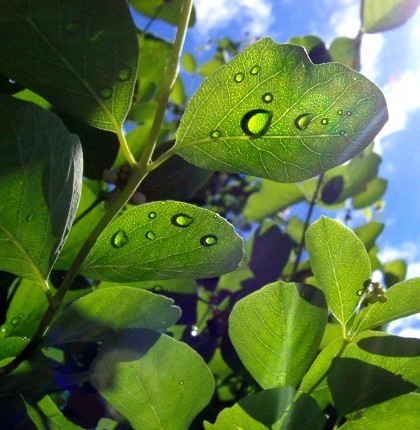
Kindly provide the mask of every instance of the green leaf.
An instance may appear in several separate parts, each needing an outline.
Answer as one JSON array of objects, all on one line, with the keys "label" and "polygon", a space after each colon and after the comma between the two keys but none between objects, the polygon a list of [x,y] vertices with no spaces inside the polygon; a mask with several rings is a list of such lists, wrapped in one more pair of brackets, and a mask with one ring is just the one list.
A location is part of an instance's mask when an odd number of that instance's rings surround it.
[{"label": "green leaf", "polygon": [[306,244],[310,258],[311,266],[315,276],[325,294],[328,305],[334,315],[343,327],[343,333],[359,302],[360,297],[357,293],[363,286],[365,281],[370,278],[371,269],[368,255],[363,244],[352,231],[338,222],[323,216],[309,227],[306,233]]},{"label": "green leaf", "polygon": [[348,421],[339,429],[348,430],[383,430],[386,428],[402,428],[405,430],[417,430],[420,422],[420,394],[416,393],[410,393],[395,398],[355,413],[348,417]]},{"label": "green leaf", "polygon": [[295,182],[310,178],[348,160],[365,148],[379,131],[387,119],[387,111],[384,97],[377,87],[361,75],[338,63],[312,65],[304,49],[294,45],[278,45],[267,37],[249,47],[206,80],[189,103],[178,130],[176,146],[178,153],[194,164],[208,169],[250,174],[281,182]]},{"label": "green leaf", "polygon": [[419,5],[419,0],[383,0],[379,2],[375,0],[363,0],[362,21],[364,31],[368,33],[374,33],[393,29],[404,24],[416,11]]},{"label": "green leaf", "polygon": [[377,221],[373,221],[358,227],[354,229],[354,232],[363,243],[368,252],[374,245],[376,240],[382,232],[385,226],[383,223],[375,222]]},{"label": "green leaf", "polygon": [[404,280],[407,274],[407,265],[406,261],[401,259],[397,259],[389,262],[383,265],[382,269],[387,287],[391,287],[395,284]]},{"label": "green leaf", "polygon": [[0,166],[2,174],[2,186],[0,190],[0,269],[32,280],[41,285],[45,282],[65,240],[75,215],[80,195],[82,172],[82,154],[78,137],[69,134],[59,119],[53,114],[31,103],[25,102],[0,94],[0,109],[2,113],[0,120]]},{"label": "green leaf", "polygon": [[343,37],[338,38],[334,39],[329,48],[329,51],[333,61],[339,62],[355,70],[360,70],[360,40]]},{"label": "green leaf", "polygon": [[208,210],[184,203],[171,201],[144,204],[128,210],[108,226],[97,241],[83,264],[82,273],[86,276],[98,279],[119,282],[174,278],[210,278],[234,270],[238,265],[243,255],[242,240],[234,231],[233,227],[218,215]]},{"label": "green leaf", "polygon": [[0,360],[2,365],[7,364],[3,360],[9,359],[14,357],[18,355],[23,349],[29,341],[28,339],[20,337],[9,337],[0,339]]},{"label": "green leaf", "polygon": [[0,19],[0,68],[3,73],[36,92],[62,111],[78,118],[95,127],[107,130],[116,130],[120,129],[130,106],[137,68],[138,46],[136,32],[126,2],[122,0],[112,1],[92,0],[88,2],[84,0],[54,0],[44,1],[35,7],[29,2],[21,2],[1,0],[0,5],[2,12]]},{"label": "green leaf", "polygon": [[388,181],[382,178],[375,178],[367,184],[366,189],[362,192],[353,197],[352,202],[352,206],[356,209],[360,209],[364,208],[373,204],[381,198],[384,194],[387,188]]},{"label": "green leaf", "polygon": [[152,329],[158,331],[164,331],[176,322],[180,316],[180,308],[173,306],[173,300],[141,289],[123,286],[118,286],[97,290],[75,301],[60,315],[53,321],[47,334],[45,341],[45,345],[51,345],[69,342],[95,340],[102,339],[113,330],[119,329],[142,328]]},{"label": "green leaf", "polygon": [[261,189],[255,193],[251,194],[246,203],[243,213],[249,219],[253,221],[260,221],[267,217],[287,208],[292,205],[301,201],[305,198],[304,194],[297,184],[284,184],[262,179]]},{"label": "green leaf", "polygon": [[214,381],[210,371],[200,356],[188,346],[167,336],[148,330],[132,330],[121,332],[106,340],[102,349],[94,361],[90,380],[95,389],[119,412],[128,419],[133,429],[163,429],[184,430],[188,428],[194,418],[210,400],[214,389]]},{"label": "green leaf", "polygon": [[[310,366],[317,352],[327,320],[327,310],[325,300],[321,291],[310,285],[278,282],[270,284],[240,300],[234,307],[230,316],[229,334],[233,344],[243,364],[259,384],[265,389],[288,385],[296,386]],[[311,321],[310,325],[305,323]]]},{"label": "green leaf", "polygon": [[197,63],[195,58],[192,54],[188,52],[182,57],[182,65],[184,68],[184,69],[190,73],[195,73],[197,67]]},{"label": "green leaf", "polygon": [[361,310],[360,317],[360,324],[358,328],[358,332],[365,330],[379,327],[394,320],[415,314],[420,312],[420,304],[418,298],[420,295],[420,278],[414,278],[409,280],[397,283],[390,288],[386,292],[387,301],[383,303],[378,302],[367,306]]},{"label": "green leaf", "polygon": [[317,37],[309,35],[310,36],[297,37],[293,37],[287,42],[289,43],[302,46],[307,50],[310,60],[315,64],[320,64],[332,61],[323,41]]},{"label": "green leaf", "polygon": [[24,400],[28,415],[38,430],[82,430],[82,428],[67,419],[60,411],[57,406],[49,396],[46,395],[40,399],[33,396],[32,397],[28,396],[24,397]]}]

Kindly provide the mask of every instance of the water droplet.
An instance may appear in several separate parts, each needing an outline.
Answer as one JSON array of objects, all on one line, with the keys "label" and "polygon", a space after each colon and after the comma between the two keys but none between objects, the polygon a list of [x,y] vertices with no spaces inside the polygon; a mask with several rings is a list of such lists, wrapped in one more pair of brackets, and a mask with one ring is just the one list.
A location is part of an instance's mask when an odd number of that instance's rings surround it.
[{"label": "water droplet", "polygon": [[156,212],[151,212],[148,214],[148,218],[151,219],[155,219],[157,216]]},{"label": "water droplet", "polygon": [[175,214],[171,219],[171,223],[176,226],[179,227],[185,228],[189,226],[194,222],[193,218],[188,215],[184,214]]},{"label": "water droplet", "polygon": [[123,82],[128,81],[131,76],[131,69],[132,68],[129,67],[121,69],[119,73],[118,74],[118,79]]},{"label": "water droplet", "polygon": [[264,103],[271,103],[273,101],[273,97],[274,98],[272,93],[268,92],[264,94],[263,94],[262,98],[261,98]]},{"label": "water droplet", "polygon": [[16,84],[16,81],[12,80],[14,79],[9,79],[8,82],[12,85]]},{"label": "water droplet", "polygon": [[244,133],[251,136],[261,136],[265,134],[268,130],[271,124],[272,116],[272,112],[262,109],[256,109],[246,113],[243,117],[241,121],[241,127]]},{"label": "water droplet", "polygon": [[310,113],[305,113],[296,117],[294,123],[296,127],[297,128],[302,131],[302,130],[306,130],[313,118],[313,115]]},{"label": "water droplet", "polygon": [[6,328],[2,326],[0,330],[2,334],[3,333],[6,333]]},{"label": "water droplet", "polygon": [[111,239],[111,244],[113,247],[118,249],[123,247],[129,243],[129,238],[126,232],[122,229],[121,229],[114,233],[114,234]]},{"label": "water droplet", "polygon": [[179,381],[179,385],[184,385],[184,381]]},{"label": "water droplet", "polygon": [[191,332],[190,333],[192,337],[193,337],[197,336],[198,332],[198,327],[196,326],[192,326]]},{"label": "water droplet", "polygon": [[153,291],[158,293],[163,291],[165,289],[160,285],[156,285],[152,288],[152,292]]},{"label": "water droplet", "polygon": [[258,74],[261,69],[260,66],[256,65],[252,67],[250,71],[250,74],[255,76],[256,75]]},{"label": "water droplet", "polygon": [[356,293],[358,296],[362,296],[364,294],[365,290],[365,288],[363,288],[357,291],[356,292]]},{"label": "water droplet", "polygon": [[337,111],[338,116],[339,115],[342,115],[343,113],[343,109],[342,111],[341,109]]},{"label": "water droplet", "polygon": [[20,339],[21,340],[23,341],[28,340],[28,337],[24,336],[21,336]]},{"label": "water droplet", "polygon": [[112,88],[104,88],[99,91],[100,95],[102,98],[107,99],[111,97],[113,93],[113,92]]},{"label": "water droplet", "polygon": [[347,111],[347,116],[351,116],[352,114],[352,112],[351,111]]},{"label": "water droplet", "polygon": [[148,240],[154,240],[156,238],[156,234],[152,231],[148,231],[145,236]]},{"label": "water droplet", "polygon": [[338,133],[342,136],[346,135],[345,134],[345,131],[343,130],[342,130]]},{"label": "water droplet", "polygon": [[18,318],[21,318],[25,315],[23,313],[19,313]]},{"label": "water droplet", "polygon": [[18,318],[13,318],[11,321],[11,325],[15,327],[20,323],[20,319]]},{"label": "water droplet", "polygon": [[217,130],[213,130],[212,132],[211,130],[210,137],[211,138],[217,138],[221,136],[222,135],[221,131]]},{"label": "water droplet", "polygon": [[201,245],[208,247],[216,245],[218,241],[218,238],[214,235],[210,234],[202,237],[201,237],[200,241]]},{"label": "water droplet", "polygon": [[69,22],[64,25],[65,32],[66,30],[69,33],[74,34],[78,31],[79,27],[79,25],[77,23],[73,22]]},{"label": "water droplet", "polygon": [[244,74],[242,73],[236,73],[234,77],[234,81],[237,83],[241,83],[244,79]]},{"label": "water droplet", "polygon": [[26,221],[29,222],[33,222],[35,220],[35,216],[34,214],[30,214],[26,217]]},{"label": "water droplet", "polygon": [[327,118],[322,118],[321,123],[323,125],[327,125],[329,123],[329,119]]}]

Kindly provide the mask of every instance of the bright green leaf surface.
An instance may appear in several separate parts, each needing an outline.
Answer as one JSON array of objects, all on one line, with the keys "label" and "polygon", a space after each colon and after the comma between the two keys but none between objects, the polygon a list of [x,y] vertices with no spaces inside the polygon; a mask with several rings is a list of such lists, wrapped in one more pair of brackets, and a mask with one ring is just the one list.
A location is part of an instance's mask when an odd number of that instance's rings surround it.
[{"label": "bright green leaf surface", "polygon": [[0,268],[42,284],[47,277],[63,245],[75,215],[80,195],[82,172],[82,156],[80,144],[77,137],[68,133],[60,120],[53,114],[31,103],[20,101],[4,95],[0,95],[0,128],[2,132],[0,138],[0,167],[2,174],[2,186],[0,192]]},{"label": "bright green leaf surface", "polygon": [[236,269],[243,255],[241,238],[235,233],[233,227],[222,218],[213,212],[186,203],[167,201],[146,204],[130,209],[109,225],[104,231],[85,260],[82,271],[84,275],[97,279],[119,282],[174,278],[210,278]]},{"label": "bright green leaf surface", "polygon": [[71,0],[48,0],[41,2],[34,7],[31,1],[1,0],[0,33],[0,68],[3,74],[32,89],[61,110],[101,129],[116,130],[121,127],[130,106],[137,68],[138,46],[136,32],[126,2],[122,0]]},{"label": "bright green leaf surface", "polygon": [[[20,353],[30,340],[20,337],[9,337],[0,339],[0,361],[10,358],[14,357]],[[6,363],[1,363],[4,364]]]},{"label": "bright green leaf surface", "polygon": [[368,252],[374,245],[376,240],[379,236],[383,230],[385,226],[383,223],[375,222],[377,221],[373,221],[358,227],[354,229],[354,232],[363,243]]},{"label": "bright green leaf surface", "polygon": [[329,51],[333,61],[339,62],[355,70],[360,70],[360,43],[357,39],[353,39],[344,37],[340,37],[335,39],[334,39],[329,48]]},{"label": "bright green leaf surface", "polygon": [[109,403],[125,416],[135,430],[154,429],[185,430],[201,409],[209,402],[214,390],[214,381],[210,371],[200,356],[190,347],[167,336],[148,330],[121,331],[113,337],[107,339],[102,349],[92,365],[91,383]]},{"label": "bright green leaf surface", "polygon": [[358,328],[358,332],[365,330],[379,327],[388,322],[420,312],[420,305],[419,301],[420,293],[420,278],[414,278],[394,285],[386,291],[387,302],[382,303],[378,302],[370,305],[363,309],[360,316],[361,322]]},{"label": "bright green leaf surface", "polygon": [[352,204],[353,208],[357,209],[361,209],[366,207],[374,203],[381,198],[387,189],[388,181],[382,178],[375,178],[367,184],[366,189],[362,192],[353,197]]},{"label": "bright green leaf surface", "polygon": [[249,197],[244,208],[244,215],[249,219],[255,221],[260,221],[266,217],[274,214],[294,204],[304,200],[304,195],[298,184],[286,184],[278,183],[268,180],[262,180],[261,189]]},{"label": "bright green leaf surface", "polygon": [[349,420],[339,429],[348,430],[373,430],[396,429],[400,428],[406,430],[418,430],[420,421],[420,394],[414,393],[410,393],[395,398],[355,413],[349,417]]},{"label": "bright green leaf surface", "polygon": [[316,278],[325,294],[329,308],[344,328],[354,312],[361,297],[357,293],[363,286],[364,282],[370,278],[371,271],[369,259],[363,244],[352,231],[338,222],[326,217],[322,217],[308,228],[306,235],[306,245],[309,253],[312,269]]},{"label": "bright green leaf surface", "polygon": [[152,329],[158,331],[164,331],[176,322],[180,316],[180,308],[173,306],[173,300],[141,289],[123,286],[100,289],[77,300],[68,307],[51,325],[44,343],[50,345],[69,342],[103,339],[111,330],[119,329],[140,328]]},{"label": "bright green leaf surface", "polygon": [[277,282],[266,286],[256,292],[249,295],[240,301],[234,306],[230,318],[229,333],[233,344],[240,357],[242,362],[259,384],[265,389],[288,385],[296,386],[307,370],[316,354],[327,320],[327,310],[324,297],[321,291],[309,285]]},{"label": "bright green leaf surface", "polygon": [[374,33],[389,30],[397,27],[405,23],[416,11],[419,5],[419,0],[383,0],[379,1],[375,0],[364,0],[362,15],[364,31],[368,33]]},{"label": "bright green leaf surface", "polygon": [[194,164],[209,169],[250,174],[281,182],[297,182],[314,176],[348,160],[361,151],[372,141],[387,119],[387,111],[384,97],[377,87],[361,75],[338,63],[314,65],[310,62],[304,49],[294,45],[279,45],[266,37],[249,47],[206,80],[189,104],[178,131],[176,144],[179,153]]}]

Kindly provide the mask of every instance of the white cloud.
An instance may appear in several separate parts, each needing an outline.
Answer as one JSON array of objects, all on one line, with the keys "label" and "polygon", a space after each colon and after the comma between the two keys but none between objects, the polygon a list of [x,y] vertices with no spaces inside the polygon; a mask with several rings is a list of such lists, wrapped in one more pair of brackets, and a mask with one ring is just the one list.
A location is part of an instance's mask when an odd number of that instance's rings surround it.
[{"label": "white cloud", "polygon": [[360,6],[359,2],[355,2],[352,0],[342,0],[338,2],[337,9],[332,15],[329,24],[333,32],[336,33],[334,37],[344,37],[355,38],[360,28]]},{"label": "white cloud", "polygon": [[380,33],[376,34],[367,34],[363,36],[361,47],[361,66],[362,64],[361,72],[372,81],[375,81],[378,77],[380,70],[377,63],[381,60],[380,55],[382,49],[384,44],[384,36]]},{"label": "white cloud", "polygon": [[404,242],[400,247],[396,248],[397,247],[386,246],[379,252],[378,256],[381,262],[384,263],[398,259],[404,259],[407,263],[407,279],[415,277],[420,277],[420,250],[418,244],[411,242]]},{"label": "white cloud", "polygon": [[272,9],[272,2],[264,0],[195,0],[195,6],[198,24],[197,29],[208,37],[213,30],[221,30],[230,24],[238,25],[241,30],[250,33],[255,36],[265,36],[274,20]]}]

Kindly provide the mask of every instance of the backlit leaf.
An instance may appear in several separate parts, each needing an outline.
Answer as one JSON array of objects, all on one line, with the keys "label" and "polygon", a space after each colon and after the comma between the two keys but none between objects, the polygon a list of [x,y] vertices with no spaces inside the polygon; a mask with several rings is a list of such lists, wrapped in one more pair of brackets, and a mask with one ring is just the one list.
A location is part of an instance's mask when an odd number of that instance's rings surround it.
[{"label": "backlit leaf", "polygon": [[380,199],[384,194],[387,188],[388,181],[382,178],[375,178],[367,184],[366,189],[362,192],[353,197],[352,202],[353,208],[357,209],[361,209],[373,204]]},{"label": "backlit leaf", "polygon": [[177,137],[176,147],[179,153],[192,163],[204,168],[229,172],[241,172],[281,182],[297,182],[314,176],[348,160],[365,148],[379,131],[387,119],[387,111],[384,97],[377,87],[360,74],[338,63],[312,65],[304,49],[294,45],[278,45],[269,38],[265,38],[250,46],[206,80],[189,104],[181,122]]}]

